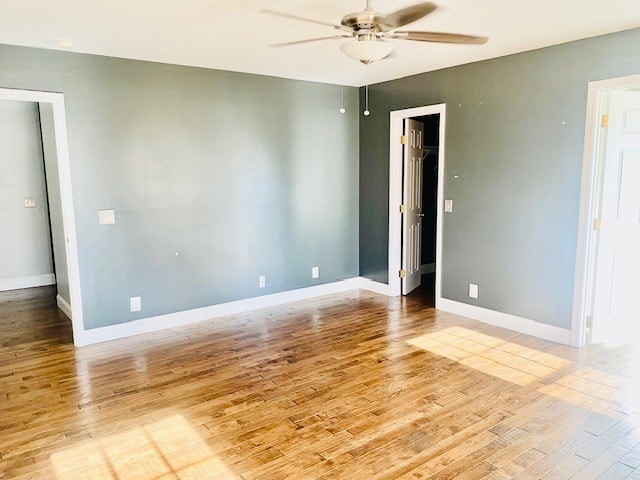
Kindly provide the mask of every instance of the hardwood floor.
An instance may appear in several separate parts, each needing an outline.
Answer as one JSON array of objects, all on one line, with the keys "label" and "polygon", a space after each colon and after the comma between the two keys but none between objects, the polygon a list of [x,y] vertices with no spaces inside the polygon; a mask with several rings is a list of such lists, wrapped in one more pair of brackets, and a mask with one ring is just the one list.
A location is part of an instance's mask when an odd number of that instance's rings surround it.
[{"label": "hardwood floor", "polygon": [[418,302],[426,308],[431,308],[435,306],[435,273],[428,274],[421,275],[421,285],[409,294],[411,301]]},{"label": "hardwood floor", "polygon": [[425,308],[419,297],[391,299],[363,291],[352,292],[79,349],[72,347],[70,323],[56,308],[51,288],[0,293],[0,478],[97,479],[241,478],[246,479],[382,479],[405,478],[438,479],[640,479],[640,382],[636,349],[592,347],[577,350]]}]

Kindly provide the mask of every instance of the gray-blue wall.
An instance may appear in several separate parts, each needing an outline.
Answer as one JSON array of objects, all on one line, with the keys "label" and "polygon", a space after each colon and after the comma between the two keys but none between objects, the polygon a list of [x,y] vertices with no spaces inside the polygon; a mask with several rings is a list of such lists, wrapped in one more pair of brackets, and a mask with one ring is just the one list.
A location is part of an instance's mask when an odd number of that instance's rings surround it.
[{"label": "gray-blue wall", "polygon": [[[405,78],[372,86],[370,90],[370,117],[360,117],[360,263],[361,275],[384,283],[388,282],[388,205],[389,111],[441,103],[447,103],[445,197],[454,199],[454,214],[444,214],[442,295],[446,298],[520,316],[548,324],[570,328],[587,92],[588,81],[640,73],[640,28],[623,32]],[[467,296],[469,282],[479,284],[480,298],[476,301]]]},{"label": "gray-blue wall", "polygon": [[[358,276],[358,90],[346,89],[347,115],[338,114],[340,87],[252,75],[10,46],[0,46],[0,87],[62,92],[65,96],[85,327],[91,328]],[[117,225],[98,226],[98,210],[114,208]],[[142,312],[129,313],[129,296],[142,296]],[[320,280],[311,280],[311,266],[320,266]],[[267,289],[258,289],[258,275],[267,275]]]},{"label": "gray-blue wall", "polygon": [[[47,278],[53,274],[50,235],[42,146],[37,103],[0,100],[0,291],[7,289],[22,288],[26,285],[47,285],[51,283],[50,278],[43,282],[42,277]],[[25,208],[24,199],[28,197],[34,197],[36,204],[36,208]]]}]

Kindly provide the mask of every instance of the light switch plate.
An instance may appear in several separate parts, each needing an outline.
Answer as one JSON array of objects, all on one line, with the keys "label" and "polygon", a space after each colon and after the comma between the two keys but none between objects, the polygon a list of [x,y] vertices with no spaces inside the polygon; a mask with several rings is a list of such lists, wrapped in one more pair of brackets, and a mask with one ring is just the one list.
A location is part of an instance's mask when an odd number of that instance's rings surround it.
[{"label": "light switch plate", "polygon": [[453,200],[451,199],[445,199],[444,204],[444,209],[445,213],[452,213],[453,211]]},{"label": "light switch plate", "polygon": [[312,266],[312,278],[315,279],[319,278],[319,268],[318,266],[314,266],[313,268]]},{"label": "light switch plate", "polygon": [[469,284],[469,297],[471,298],[478,299],[479,292],[478,285],[476,284]]},{"label": "light switch plate", "polygon": [[24,204],[25,208],[35,208],[36,206],[36,201],[35,197],[28,197],[24,198]]},{"label": "light switch plate", "polygon": [[115,214],[114,210],[99,210],[98,215],[99,213],[99,223],[100,225],[104,225],[115,224]]},{"label": "light switch plate", "polygon": [[132,312],[136,312],[141,311],[141,298],[142,297],[139,296],[135,297],[131,297],[130,300],[130,311]]}]

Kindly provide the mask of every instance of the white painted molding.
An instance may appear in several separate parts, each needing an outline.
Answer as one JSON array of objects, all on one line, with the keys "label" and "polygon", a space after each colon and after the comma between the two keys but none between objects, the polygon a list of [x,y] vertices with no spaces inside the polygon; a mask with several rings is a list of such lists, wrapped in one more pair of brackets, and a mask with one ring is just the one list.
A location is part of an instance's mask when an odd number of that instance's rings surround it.
[{"label": "white painted molding", "polygon": [[0,291],[6,291],[45,286],[54,285],[56,281],[54,274],[44,274],[42,275],[4,279],[0,279]]},{"label": "white painted molding", "polygon": [[[76,340],[77,346],[83,346],[188,325],[194,323],[255,310],[352,290],[360,288],[387,296],[393,296],[389,286],[363,277],[356,277],[340,281],[283,292],[163,315],[155,316],[124,323],[84,331]],[[571,330],[543,324],[530,320],[446,299],[440,299],[436,307],[440,310],[469,318],[493,325],[564,344],[571,344]],[[69,304],[58,295],[57,300],[59,306],[71,319],[71,310]]]},{"label": "white painted molding", "polygon": [[421,275],[425,275],[433,273],[436,271],[436,265],[435,263],[432,263],[428,264],[422,264],[420,268],[420,273]]},{"label": "white painted molding", "polygon": [[259,309],[346,291],[358,289],[360,285],[360,278],[356,277],[340,281],[277,293],[231,302],[168,314],[145,318],[124,323],[88,330],[84,330],[76,341],[77,347],[147,333],[183,326],[198,322]]},{"label": "white painted molding", "polygon": [[463,303],[443,298],[437,300],[436,305],[436,309],[446,312],[451,313],[496,326],[544,339],[567,345],[572,345],[572,330],[548,325],[532,320]]},{"label": "white painted molding", "polygon": [[397,295],[392,295],[388,284],[384,284],[364,277],[359,277],[359,288],[376,293],[387,296],[399,296]]},{"label": "white painted molding", "polygon": [[72,319],[72,310],[70,304],[62,297],[58,294],[56,298],[57,305],[60,310],[62,310],[69,319]]}]

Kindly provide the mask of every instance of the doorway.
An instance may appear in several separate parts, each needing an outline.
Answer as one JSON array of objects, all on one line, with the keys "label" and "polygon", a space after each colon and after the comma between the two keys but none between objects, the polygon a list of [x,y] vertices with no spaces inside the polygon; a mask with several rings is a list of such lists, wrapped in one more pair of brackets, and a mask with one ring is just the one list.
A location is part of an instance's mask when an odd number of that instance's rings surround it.
[{"label": "doorway", "polygon": [[5,234],[0,236],[0,292],[54,285],[55,280],[49,209],[50,202],[47,193],[46,174],[44,166],[38,103],[4,100],[0,102],[0,218]]},{"label": "doorway", "polygon": [[438,213],[443,206],[444,149],[446,105],[441,104],[391,112],[390,132],[389,243],[389,293],[394,296],[411,294],[420,297],[429,306],[436,306],[440,297],[442,218]]},{"label": "doorway", "polygon": [[404,119],[404,132],[407,142],[404,146],[403,161],[403,203],[404,207],[402,233],[403,238],[401,255],[402,261],[402,268],[406,273],[401,282],[402,294],[419,297],[426,306],[435,306],[436,235],[437,225],[437,198],[440,113]]},{"label": "doorway", "polygon": [[639,283],[640,259],[640,159],[640,76],[634,76],[589,84],[589,106],[588,110],[580,226],[576,275],[576,291],[574,297],[574,319],[573,328],[575,344],[594,343],[617,345],[640,342],[640,330],[637,326],[637,287]]},{"label": "doorway", "polygon": [[[84,330],[83,323],[78,261],[67,137],[63,94],[57,93],[6,89],[0,88],[0,102],[10,101],[19,110],[23,112],[33,109],[38,114],[33,116],[33,122],[37,122],[40,144],[41,164],[43,183],[46,174],[47,182],[43,192],[22,197],[20,191],[13,192],[13,202],[20,202],[20,208],[15,209],[15,214],[24,214],[23,208],[32,213],[41,206],[39,224],[46,223],[44,230],[39,235],[46,238],[45,245],[44,264],[49,264],[50,272],[43,274],[49,278],[48,283],[57,283],[57,305],[71,320],[74,341],[76,345],[82,344]],[[54,281],[53,270],[53,262],[51,257],[55,257],[55,270],[57,275]],[[19,255],[26,258],[31,252],[27,251]],[[7,174],[6,178],[10,181],[15,176]],[[45,206],[51,211],[51,215],[44,211]],[[26,277],[40,277],[40,275],[29,275]]]},{"label": "doorway", "polygon": [[[0,100],[0,220],[7,234],[0,237],[0,304],[4,313],[11,311],[11,323],[2,325],[6,333],[3,345],[49,338],[68,342],[71,337],[68,276],[66,270],[65,247],[55,149],[55,138],[51,105],[12,100]],[[31,305],[37,305],[44,311],[50,308],[51,316],[19,315]],[[60,315],[56,305],[62,305]]]}]

